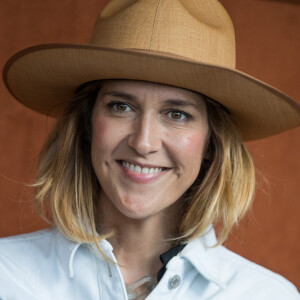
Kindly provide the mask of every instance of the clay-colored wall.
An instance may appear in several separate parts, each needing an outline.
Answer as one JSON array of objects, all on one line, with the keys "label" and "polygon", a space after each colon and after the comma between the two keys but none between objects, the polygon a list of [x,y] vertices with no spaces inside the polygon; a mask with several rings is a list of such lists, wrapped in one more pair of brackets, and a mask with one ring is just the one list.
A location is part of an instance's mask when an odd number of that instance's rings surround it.
[{"label": "clay-colored wall", "polygon": [[[267,186],[259,176],[259,186],[252,211],[242,223],[240,228],[234,231],[226,246],[242,255],[283,275],[300,287],[299,275],[300,271],[299,215],[300,203],[300,142],[299,138],[300,128],[261,141],[253,142],[247,145],[253,155],[257,168],[269,182]],[[237,47],[237,68],[277,87],[300,102],[299,65],[300,41],[299,37],[300,19],[300,5],[295,5],[300,1],[290,1],[236,0],[220,0],[230,13],[236,27]],[[0,89],[0,237],[32,231],[46,226],[37,216],[33,207],[30,188],[25,187],[22,183],[31,183],[34,175],[37,158],[45,137],[53,122],[38,114],[27,109],[14,100],[1,83]],[[28,1],[18,0],[0,0],[0,63],[1,69],[8,58],[18,50],[35,44],[57,42],[82,43],[87,42],[98,12],[108,0],[32,0]]]}]

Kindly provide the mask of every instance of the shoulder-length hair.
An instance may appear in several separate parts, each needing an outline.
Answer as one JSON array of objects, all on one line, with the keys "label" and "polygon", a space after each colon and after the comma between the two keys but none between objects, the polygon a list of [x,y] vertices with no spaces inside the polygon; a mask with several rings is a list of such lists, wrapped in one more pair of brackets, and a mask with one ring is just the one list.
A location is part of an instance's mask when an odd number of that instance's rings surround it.
[{"label": "shoulder-length hair", "polygon": [[[35,202],[39,210],[45,218],[56,225],[67,238],[77,242],[94,244],[101,253],[101,249],[98,245],[99,240],[106,238],[114,233],[97,233],[97,223],[102,222],[98,219],[97,206],[98,196],[101,188],[93,169],[91,159],[91,118],[95,101],[102,82],[98,81],[86,85],[78,91],[55,126],[40,155],[38,170],[35,185]],[[201,235],[210,224],[217,225],[220,230],[218,236],[218,244],[222,243],[227,237],[231,229],[246,212],[252,201],[255,183],[255,174],[252,160],[244,146],[232,117],[227,109],[213,100],[203,95],[206,101],[210,133],[199,175],[193,184],[180,199],[182,203],[182,214],[179,221],[177,240],[191,241]]]}]

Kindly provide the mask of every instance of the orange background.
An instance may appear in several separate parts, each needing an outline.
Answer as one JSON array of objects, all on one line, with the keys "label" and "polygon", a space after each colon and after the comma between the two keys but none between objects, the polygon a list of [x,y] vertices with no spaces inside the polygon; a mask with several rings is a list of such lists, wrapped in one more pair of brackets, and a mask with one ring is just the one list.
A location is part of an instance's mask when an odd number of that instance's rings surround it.
[{"label": "orange background", "polygon": [[[295,284],[300,290],[300,262],[299,258],[300,248],[299,230],[300,188],[300,128],[270,138],[246,144],[253,155],[257,169],[264,177],[258,175],[258,186],[254,207],[238,228],[234,230],[225,245],[245,257],[283,275]],[[298,101],[300,94],[299,74],[300,32],[300,9],[299,0],[220,0],[229,12],[236,28],[237,48],[237,68],[274,86],[283,91]],[[24,107],[12,98],[1,81],[0,88],[0,237],[37,230],[46,226],[35,213],[32,202],[32,191],[23,183],[32,183],[39,151],[53,122],[38,114]],[[80,43],[87,43],[98,13],[108,0],[0,0],[0,65],[2,69],[6,60],[17,51],[36,44],[57,42]]]}]

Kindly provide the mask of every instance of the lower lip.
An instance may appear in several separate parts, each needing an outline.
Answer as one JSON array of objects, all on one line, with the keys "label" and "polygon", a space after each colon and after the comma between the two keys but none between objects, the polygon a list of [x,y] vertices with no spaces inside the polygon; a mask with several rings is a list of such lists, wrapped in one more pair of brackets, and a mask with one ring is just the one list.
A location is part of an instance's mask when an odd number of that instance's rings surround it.
[{"label": "lower lip", "polygon": [[153,182],[162,176],[166,174],[169,170],[169,169],[163,171],[150,174],[136,173],[125,167],[120,163],[118,163],[125,175],[132,181],[136,183],[144,184]]}]

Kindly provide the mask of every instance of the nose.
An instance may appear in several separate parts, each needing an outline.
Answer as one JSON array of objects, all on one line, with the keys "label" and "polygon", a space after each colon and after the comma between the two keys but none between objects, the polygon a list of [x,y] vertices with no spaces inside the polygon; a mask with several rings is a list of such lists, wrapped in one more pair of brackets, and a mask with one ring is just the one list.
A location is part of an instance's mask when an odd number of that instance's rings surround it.
[{"label": "nose", "polygon": [[144,156],[148,154],[155,153],[160,149],[162,144],[161,139],[161,133],[162,129],[160,128],[159,121],[154,117],[150,115],[144,115],[134,122],[132,128],[132,132],[128,138],[128,145],[136,151],[139,155]]}]

